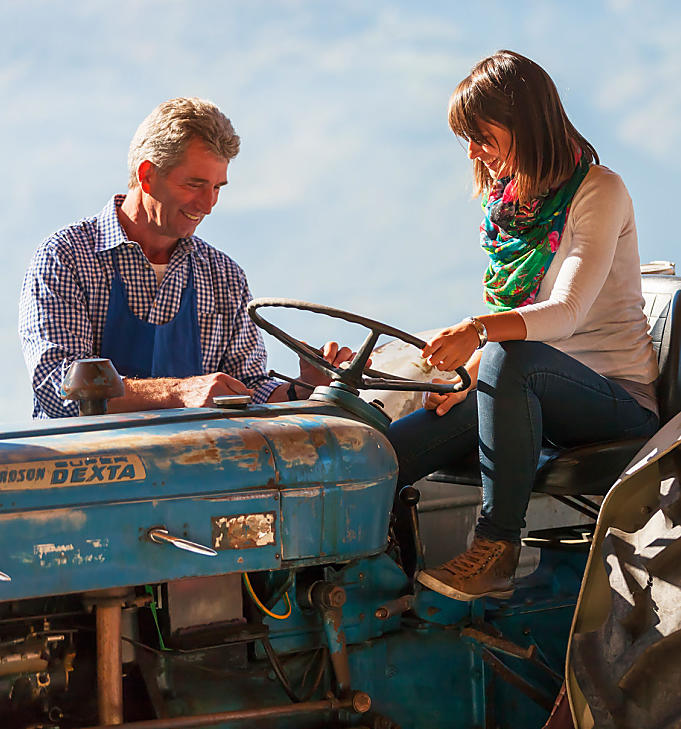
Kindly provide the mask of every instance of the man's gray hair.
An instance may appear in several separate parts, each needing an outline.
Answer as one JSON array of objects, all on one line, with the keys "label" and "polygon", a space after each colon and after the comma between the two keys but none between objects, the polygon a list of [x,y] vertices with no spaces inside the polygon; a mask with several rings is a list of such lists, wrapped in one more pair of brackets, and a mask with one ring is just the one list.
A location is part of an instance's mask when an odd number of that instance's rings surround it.
[{"label": "man's gray hair", "polygon": [[212,102],[197,98],[184,98],[180,97],[163,102],[150,113],[139,126],[131,142],[128,155],[129,179],[128,187],[132,189],[138,186],[138,167],[145,160],[152,162],[162,173],[166,173],[180,162],[189,143],[194,139],[200,139],[217,156],[229,161],[238,154],[240,141],[230,121]]}]

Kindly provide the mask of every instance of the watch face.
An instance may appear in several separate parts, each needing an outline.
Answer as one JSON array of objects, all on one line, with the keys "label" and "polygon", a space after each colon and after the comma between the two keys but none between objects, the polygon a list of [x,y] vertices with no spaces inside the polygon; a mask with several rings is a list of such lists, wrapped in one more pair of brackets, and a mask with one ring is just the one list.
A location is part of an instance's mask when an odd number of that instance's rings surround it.
[{"label": "watch face", "polygon": [[216,407],[223,408],[235,408],[244,407],[251,403],[252,399],[250,395],[225,395],[223,396],[216,396],[213,398],[213,402]]}]

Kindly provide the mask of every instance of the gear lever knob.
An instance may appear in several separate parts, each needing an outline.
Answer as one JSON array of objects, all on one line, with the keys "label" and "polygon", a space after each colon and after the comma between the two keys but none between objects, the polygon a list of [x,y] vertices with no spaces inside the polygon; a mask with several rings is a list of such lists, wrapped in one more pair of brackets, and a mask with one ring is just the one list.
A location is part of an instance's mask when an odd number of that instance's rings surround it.
[{"label": "gear lever knob", "polygon": [[125,387],[120,376],[109,359],[101,358],[91,358],[74,361],[70,366],[63,381],[60,394],[63,399],[78,401],[80,415],[95,415],[107,413],[107,400],[124,395]]}]

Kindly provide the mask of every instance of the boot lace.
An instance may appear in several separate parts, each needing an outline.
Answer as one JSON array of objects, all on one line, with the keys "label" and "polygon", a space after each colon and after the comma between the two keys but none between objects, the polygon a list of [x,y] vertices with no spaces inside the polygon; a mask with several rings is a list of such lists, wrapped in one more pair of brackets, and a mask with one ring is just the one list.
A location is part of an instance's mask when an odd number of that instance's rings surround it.
[{"label": "boot lace", "polygon": [[503,553],[503,545],[499,542],[484,540],[474,540],[470,548],[465,552],[446,563],[440,568],[446,570],[456,576],[461,577],[471,577],[480,574],[498,558]]}]

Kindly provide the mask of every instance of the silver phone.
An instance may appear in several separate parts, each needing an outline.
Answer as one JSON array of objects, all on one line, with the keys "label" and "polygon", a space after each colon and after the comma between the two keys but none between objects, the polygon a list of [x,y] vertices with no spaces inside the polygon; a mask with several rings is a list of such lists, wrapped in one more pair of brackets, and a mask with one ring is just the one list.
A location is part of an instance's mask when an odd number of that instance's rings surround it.
[{"label": "silver phone", "polygon": [[251,395],[223,395],[221,396],[214,396],[213,401],[214,405],[219,408],[244,408],[251,403],[252,399]]}]

